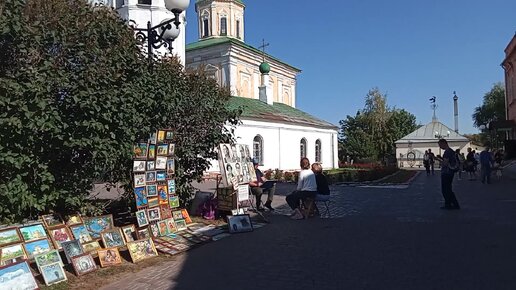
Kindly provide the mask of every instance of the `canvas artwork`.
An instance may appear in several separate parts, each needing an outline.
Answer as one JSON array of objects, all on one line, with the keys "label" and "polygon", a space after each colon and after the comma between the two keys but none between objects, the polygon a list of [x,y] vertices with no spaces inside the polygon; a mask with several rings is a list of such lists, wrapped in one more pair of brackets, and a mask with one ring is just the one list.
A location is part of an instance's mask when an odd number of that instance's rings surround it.
[{"label": "canvas artwork", "polygon": [[88,243],[82,244],[83,249],[85,253],[90,253],[90,254],[98,252],[96,251],[101,248],[101,247],[98,241],[93,241]]},{"label": "canvas artwork", "polygon": [[40,267],[40,271],[42,275],[46,285],[48,286],[62,282],[66,281],[67,279],[66,275],[64,272],[63,265],[62,267],[61,263],[57,262]]},{"label": "canvas artwork", "polygon": [[185,220],[183,219],[178,219],[180,220],[175,220],[176,227],[178,231],[185,230],[187,229],[187,225]]},{"label": "canvas artwork", "polygon": [[161,204],[167,204],[168,202],[168,190],[167,185],[158,185],[157,187],[159,202]]},{"label": "canvas artwork", "polygon": [[122,227],[122,231],[126,242],[134,241],[134,235],[136,231],[135,225],[128,225],[130,226],[126,226]]},{"label": "canvas artwork", "polygon": [[0,246],[1,246],[23,241],[19,234],[17,229],[15,228],[10,228],[6,229],[0,230]]},{"label": "canvas artwork", "polygon": [[106,267],[118,265],[122,264],[122,261],[118,248],[106,248],[108,249],[103,249],[98,251],[98,255],[100,263],[102,268]]},{"label": "canvas artwork", "polygon": [[150,239],[143,239],[128,243],[127,246],[128,249],[133,263],[139,262],[139,261],[157,256],[158,255],[152,239],[148,238]]},{"label": "canvas artwork", "polygon": [[71,234],[66,226],[56,228],[49,230],[50,236],[53,242],[56,249],[62,249],[62,243],[67,241],[71,241],[73,239],[72,238]]},{"label": "canvas artwork", "polygon": [[158,170],[166,170],[167,162],[167,157],[165,156],[157,156],[156,159],[155,168]]},{"label": "canvas artwork", "polygon": [[25,227],[20,227],[19,230],[25,242],[28,242],[44,238],[48,238],[44,227],[43,224],[33,224],[35,225],[23,226]]},{"label": "canvas artwork", "polygon": [[[256,177],[249,153],[249,146],[242,144],[220,144],[218,157],[220,170],[221,170],[222,182],[225,187],[235,187],[240,183],[247,183],[252,181],[256,181]],[[249,169],[252,168],[252,171]]]},{"label": "canvas artwork", "polygon": [[116,229],[109,230],[101,233],[101,237],[104,244],[105,248],[120,247],[124,246],[125,245],[125,241],[122,233],[120,229],[118,228],[114,228]]},{"label": "canvas artwork", "polygon": [[150,224],[149,229],[150,233],[152,237],[159,237],[159,229],[157,225],[158,224]]},{"label": "canvas artwork", "polygon": [[140,160],[136,160],[134,161],[133,162],[133,172],[144,172],[146,169],[146,161]]},{"label": "canvas artwork", "polygon": [[149,198],[148,201],[148,207],[154,207],[159,206],[159,199],[156,197],[152,198]]},{"label": "canvas artwork", "polygon": [[42,240],[38,240],[27,243],[24,244],[25,250],[29,259],[31,259],[36,255],[48,252],[52,250],[53,248],[50,243],[48,239],[40,239]]},{"label": "canvas artwork", "polygon": [[90,234],[86,228],[83,224],[78,225],[72,226],[71,225],[70,229],[72,232],[74,238],[79,240],[81,244],[82,243],[86,243],[89,242],[93,240]]},{"label": "canvas artwork", "polygon": [[167,162],[167,173],[170,174],[175,174],[175,163],[174,159],[168,159]]},{"label": "canvas artwork", "polygon": [[172,212],[168,204],[164,205],[161,205],[160,208],[161,219],[163,220],[165,219],[172,218]]},{"label": "canvas artwork", "polygon": [[187,210],[186,209],[182,209],[181,211],[182,215],[186,222],[188,224],[192,223],[192,221],[189,215]]},{"label": "canvas artwork", "polygon": [[97,270],[97,267],[95,262],[91,254],[83,254],[72,258],[72,264],[75,271],[78,276]]},{"label": "canvas artwork", "polygon": [[167,156],[168,154],[168,144],[161,144],[157,146],[157,155],[160,156]]},{"label": "canvas artwork", "polygon": [[43,266],[55,263],[62,263],[61,257],[58,251],[56,250],[51,250],[49,252],[37,255],[34,258],[36,262],[36,264],[40,269]]},{"label": "canvas artwork", "polygon": [[166,172],[164,171],[157,171],[156,174],[156,181],[165,181],[167,176]]},{"label": "canvas artwork", "polygon": [[84,224],[86,228],[90,234],[93,239],[99,239],[100,237],[100,233],[103,231],[109,230],[109,229],[113,228],[113,219],[112,215],[104,215],[102,216],[94,217],[86,219]]},{"label": "canvas artwork", "polygon": [[155,169],[155,161],[153,160],[149,161],[147,161],[146,165],[146,169],[147,171],[151,171]]},{"label": "canvas artwork", "polygon": [[138,229],[137,232],[137,238],[139,239],[143,239],[150,238],[151,236],[149,232],[148,228],[144,228],[142,229]]},{"label": "canvas artwork", "polygon": [[14,244],[0,248],[0,266],[3,266],[16,263],[28,258],[23,247],[23,246],[22,242],[18,244]]},{"label": "canvas artwork", "polygon": [[148,218],[149,222],[156,221],[161,219],[159,207],[155,207],[157,208],[149,208],[147,211]]},{"label": "canvas artwork", "polygon": [[68,217],[68,219],[66,223],[66,225],[71,226],[76,225],[84,223],[83,222],[81,215],[77,214],[78,215],[73,215]]},{"label": "canvas artwork", "polygon": [[170,156],[174,156],[175,154],[175,144],[169,144],[168,155]]},{"label": "canvas artwork", "polygon": [[169,194],[175,194],[176,190],[175,181],[174,179],[168,179],[167,181],[167,185],[169,192]]},{"label": "canvas artwork", "polygon": [[156,180],[156,171],[148,171],[144,174],[146,174],[146,183],[151,183],[156,182],[157,178]]},{"label": "canvas artwork", "polygon": [[53,213],[55,214],[50,214],[41,216],[41,220],[42,219],[45,226],[45,227],[50,228],[58,226],[64,225],[64,221],[63,220],[59,214]]},{"label": "canvas artwork", "polygon": [[169,233],[173,233],[177,232],[177,228],[175,224],[175,221],[171,218],[165,220],[167,224],[168,231]]},{"label": "canvas artwork", "polygon": [[[154,144],[149,144],[148,149],[148,159],[154,159],[156,156],[156,145]],[[147,164],[148,166],[148,163]]]},{"label": "canvas artwork", "polygon": [[143,172],[142,174],[134,174],[134,186],[137,187],[141,186],[145,186],[146,182],[146,176]]},{"label": "canvas artwork", "polygon": [[157,185],[147,185],[147,196],[148,198],[153,197],[157,197],[158,195],[157,189]]},{"label": "canvas artwork", "polygon": [[141,186],[143,187],[138,187],[134,188],[134,192],[136,204],[137,208],[146,207],[148,204],[148,202],[145,190],[146,189],[145,186]]},{"label": "canvas artwork", "polygon": [[173,140],[174,134],[174,132],[170,130],[166,130],[165,140],[169,140],[167,141]]},{"label": "canvas artwork", "polygon": [[157,142],[163,142],[165,139],[166,132],[163,130],[159,130],[157,134]]},{"label": "canvas artwork", "polygon": [[175,210],[177,211],[173,211],[173,216],[174,220],[184,219],[183,218],[182,211],[180,210]]},{"label": "canvas artwork", "polygon": [[143,143],[141,142],[134,146],[134,158],[137,159],[145,159],[147,158],[148,150],[148,145],[147,143]]},{"label": "canvas artwork", "polygon": [[253,227],[250,218],[251,217],[247,214],[243,214],[245,215],[240,215],[228,216],[228,222],[229,232],[231,233],[235,233],[248,232],[253,231]]},{"label": "canvas artwork", "polygon": [[169,206],[172,208],[178,208],[180,205],[179,201],[179,197],[177,196],[172,195],[170,196],[169,197]]},{"label": "canvas artwork", "polygon": [[27,262],[28,261],[22,261],[17,263],[6,266],[0,268],[0,289],[21,289],[26,290],[39,289],[39,288]]},{"label": "canvas artwork", "polygon": [[148,225],[149,223],[147,216],[147,211],[145,210],[140,210],[136,212],[136,215],[138,226],[141,227]]},{"label": "canvas artwork", "polygon": [[66,257],[68,263],[71,263],[71,259],[76,256],[83,254],[84,252],[79,240],[75,239],[77,240],[68,241],[61,244]]},{"label": "canvas artwork", "polygon": [[169,234],[168,228],[167,226],[167,222],[165,221],[160,221],[157,223],[158,227],[159,234],[160,236],[164,236],[168,234]]}]

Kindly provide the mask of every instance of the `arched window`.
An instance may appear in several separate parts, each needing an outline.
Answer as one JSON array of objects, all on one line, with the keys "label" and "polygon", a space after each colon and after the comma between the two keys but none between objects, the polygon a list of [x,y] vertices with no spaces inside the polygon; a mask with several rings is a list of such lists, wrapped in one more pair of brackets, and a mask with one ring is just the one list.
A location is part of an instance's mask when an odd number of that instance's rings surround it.
[{"label": "arched window", "polygon": [[220,20],[220,35],[222,36],[226,36],[227,34],[227,19],[226,17],[222,17]]},{"label": "arched window", "polygon": [[307,142],[305,138],[302,138],[300,142],[300,158],[305,158],[307,155]]},{"label": "arched window", "polygon": [[209,20],[206,16],[203,20],[203,37],[208,37],[209,35]]},{"label": "arched window", "polygon": [[240,20],[236,20],[236,36],[239,40],[241,38],[240,35]]},{"label": "arched window", "polygon": [[319,138],[317,141],[316,139],[315,146],[315,162],[321,162],[321,142]]},{"label": "arched window", "polygon": [[263,139],[260,135],[256,135],[253,140],[253,156],[255,160],[256,161],[257,161],[259,165],[263,165]]}]

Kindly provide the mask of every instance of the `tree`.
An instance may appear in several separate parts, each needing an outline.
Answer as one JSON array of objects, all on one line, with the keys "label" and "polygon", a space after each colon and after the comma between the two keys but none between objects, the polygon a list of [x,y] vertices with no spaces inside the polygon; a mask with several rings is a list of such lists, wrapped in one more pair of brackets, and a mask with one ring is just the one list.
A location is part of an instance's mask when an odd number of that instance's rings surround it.
[{"label": "tree", "polygon": [[[481,106],[476,107],[472,116],[474,123],[475,127],[479,128],[482,126],[488,126],[490,122],[504,120],[506,119],[505,104],[505,90],[504,85],[500,82],[494,84],[490,91],[485,94],[483,98],[483,102]],[[502,142],[505,137],[503,133],[496,133],[492,138]],[[488,139],[487,136],[481,138],[484,140]]]}]

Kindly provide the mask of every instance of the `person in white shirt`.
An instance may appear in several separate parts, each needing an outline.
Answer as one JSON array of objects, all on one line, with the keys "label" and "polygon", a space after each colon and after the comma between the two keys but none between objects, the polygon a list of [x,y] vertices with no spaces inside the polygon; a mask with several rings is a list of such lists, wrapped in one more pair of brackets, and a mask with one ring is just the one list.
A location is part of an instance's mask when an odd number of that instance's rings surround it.
[{"label": "person in white shirt", "polygon": [[301,170],[298,177],[298,182],[296,190],[290,194],[286,197],[286,201],[293,211],[291,218],[294,219],[303,219],[304,217],[300,209],[300,204],[301,200],[308,198],[314,198],[317,193],[317,185],[316,178],[314,172],[310,168],[310,163],[308,158],[301,158],[300,164]]}]

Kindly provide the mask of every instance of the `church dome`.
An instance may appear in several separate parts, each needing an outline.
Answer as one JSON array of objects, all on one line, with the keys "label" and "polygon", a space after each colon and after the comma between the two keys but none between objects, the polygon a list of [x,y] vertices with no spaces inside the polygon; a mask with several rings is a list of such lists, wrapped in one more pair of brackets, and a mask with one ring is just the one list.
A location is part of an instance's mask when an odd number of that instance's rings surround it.
[{"label": "church dome", "polygon": [[270,65],[266,62],[265,61],[260,64],[259,69],[262,74],[268,74],[270,71]]}]

